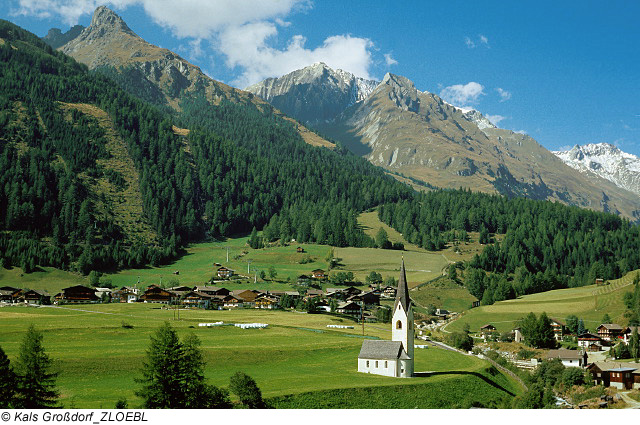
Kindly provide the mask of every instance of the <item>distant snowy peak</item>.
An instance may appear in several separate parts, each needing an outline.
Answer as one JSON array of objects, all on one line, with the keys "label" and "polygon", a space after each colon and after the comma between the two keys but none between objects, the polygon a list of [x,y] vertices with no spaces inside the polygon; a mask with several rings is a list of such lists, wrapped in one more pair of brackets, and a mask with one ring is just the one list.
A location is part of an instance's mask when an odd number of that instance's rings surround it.
[{"label": "distant snowy peak", "polygon": [[568,165],[575,169],[584,173],[593,173],[612,182],[620,187],[640,195],[640,158],[634,155],[622,151],[615,146],[607,143],[578,145],[567,151],[558,151],[552,152]]},{"label": "distant snowy peak", "polygon": [[250,86],[245,89],[269,102],[290,116],[308,123],[314,123],[331,121],[345,109],[367,98],[375,89],[379,85],[378,81],[365,79],[339,69],[335,70],[323,63],[319,62],[277,78],[269,78],[259,83]]}]

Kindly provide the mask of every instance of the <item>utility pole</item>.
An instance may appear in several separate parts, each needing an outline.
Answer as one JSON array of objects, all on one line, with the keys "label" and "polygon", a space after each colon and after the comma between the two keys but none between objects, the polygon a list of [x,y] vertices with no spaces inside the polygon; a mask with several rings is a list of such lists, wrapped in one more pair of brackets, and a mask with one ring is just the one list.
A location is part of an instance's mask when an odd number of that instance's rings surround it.
[{"label": "utility pole", "polygon": [[364,300],[361,305],[361,314],[362,330],[362,334],[364,337],[365,333],[365,329],[364,312]]},{"label": "utility pole", "polygon": [[229,260],[229,247],[225,247],[226,249],[226,261],[228,264]]},{"label": "utility pole", "polygon": [[247,261],[248,264],[247,269],[247,273],[250,274],[250,265],[252,261],[253,260],[249,259]]}]

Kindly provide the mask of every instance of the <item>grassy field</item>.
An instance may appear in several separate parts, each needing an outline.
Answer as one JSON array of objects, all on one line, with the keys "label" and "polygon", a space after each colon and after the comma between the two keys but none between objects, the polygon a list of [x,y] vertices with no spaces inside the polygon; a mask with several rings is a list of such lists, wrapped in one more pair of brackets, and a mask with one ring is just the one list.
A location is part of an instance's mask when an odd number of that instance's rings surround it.
[{"label": "grassy field", "polygon": [[625,292],[632,290],[632,281],[637,271],[630,273],[619,279],[610,281],[608,285],[600,286],[592,285],[583,287],[558,290],[524,296],[514,300],[498,302],[490,306],[484,306],[467,311],[463,317],[447,326],[445,330],[452,331],[461,330],[464,323],[468,323],[472,331],[477,331],[482,326],[488,323],[493,324],[500,332],[511,331],[516,321],[530,312],[538,314],[545,312],[550,316],[563,320],[569,315],[573,314],[584,320],[586,327],[592,331],[599,325],[604,314],[608,313],[614,322],[624,325],[626,321],[623,315],[625,308],[622,298]]},{"label": "grassy field", "polygon": [[469,309],[472,303],[476,298],[468,292],[466,288],[460,284],[453,282],[448,278],[443,276],[438,279],[416,288],[410,293],[411,297],[418,305],[426,308],[430,303],[437,308],[443,308],[450,311],[459,312]]},{"label": "grassy field", "polygon": [[[487,363],[477,358],[437,349],[416,349],[416,371],[442,372],[428,377],[400,381],[396,379],[356,373],[356,360],[362,340],[359,330],[328,330],[325,325],[341,323],[339,319],[331,316],[254,310],[222,311],[189,310],[180,312],[181,320],[171,322],[181,336],[193,331],[200,339],[207,363],[206,374],[212,384],[227,387],[231,375],[240,369],[256,379],[266,398],[326,390],[395,386],[400,384],[417,388],[429,384],[432,389],[455,388],[462,375],[478,385],[478,401],[482,401],[486,390],[493,388],[505,396],[520,391],[515,383],[501,375],[488,379]],[[66,308],[13,306],[0,308],[0,344],[11,360],[15,361],[24,332],[31,323],[44,332],[45,349],[55,361],[54,366],[59,373],[58,383],[64,406],[81,408],[112,408],[119,397],[127,398],[131,407],[141,405],[134,393],[138,385],[134,380],[138,375],[151,335],[163,321],[173,319],[174,312],[146,304],[124,305],[113,304],[79,306]],[[266,329],[242,329],[230,326],[214,328],[198,328],[197,323],[219,321],[227,323],[263,322],[271,325]],[[388,339],[391,335],[386,325],[366,324],[366,336]],[[123,322],[134,327],[130,329],[122,327]]]}]

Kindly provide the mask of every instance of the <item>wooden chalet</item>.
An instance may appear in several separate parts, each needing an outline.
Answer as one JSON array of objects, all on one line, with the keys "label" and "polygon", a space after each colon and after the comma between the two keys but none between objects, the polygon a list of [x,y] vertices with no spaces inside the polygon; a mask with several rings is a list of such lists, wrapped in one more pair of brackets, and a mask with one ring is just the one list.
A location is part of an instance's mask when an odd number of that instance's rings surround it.
[{"label": "wooden chalet", "polygon": [[320,269],[316,269],[311,272],[311,276],[313,279],[322,280],[326,279],[328,277],[327,276],[324,270]]},{"label": "wooden chalet", "polygon": [[220,296],[212,295],[206,293],[195,291],[191,291],[181,296],[182,304],[186,306],[196,307],[208,309],[215,305],[216,309],[220,305],[222,305],[221,298]]},{"label": "wooden chalet", "polygon": [[347,298],[347,301],[362,302],[366,305],[380,305],[380,296],[374,291],[367,291],[369,292],[364,292],[360,294],[354,295]]},{"label": "wooden chalet", "polygon": [[617,341],[619,339],[624,339],[624,335],[625,327],[621,326],[622,325],[607,323],[609,324],[601,324],[597,329],[598,336],[604,341],[613,342]]},{"label": "wooden chalet", "polygon": [[156,285],[150,285],[147,289],[140,298],[140,299],[146,303],[153,303],[170,304],[170,303],[178,300],[179,296],[175,293],[169,290],[160,287]]},{"label": "wooden chalet", "polygon": [[307,300],[312,298],[321,297],[325,294],[324,293],[322,290],[318,289],[311,289],[307,290],[304,298]]},{"label": "wooden chalet", "polygon": [[396,297],[396,293],[397,291],[396,287],[390,286],[385,286],[387,287],[381,288],[381,296],[385,298],[392,298],[392,299]]},{"label": "wooden chalet", "polygon": [[554,318],[549,318],[551,323],[551,327],[553,328],[554,336],[554,337],[557,341],[561,341],[563,337],[566,333],[566,323]]},{"label": "wooden chalet", "polygon": [[279,297],[273,295],[267,294],[262,294],[255,299],[255,308],[266,309],[275,309],[279,307]]},{"label": "wooden chalet", "polygon": [[8,286],[0,287],[0,302],[11,303],[18,303],[19,296],[22,291],[21,289]]},{"label": "wooden chalet", "polygon": [[587,351],[601,351],[601,347],[602,345],[601,340],[599,336],[591,333],[586,332],[577,336],[578,346]]},{"label": "wooden chalet", "polygon": [[309,276],[304,274],[300,274],[297,279],[297,283],[301,285],[308,285],[311,279],[313,279]]},{"label": "wooden chalet", "polygon": [[96,303],[101,301],[94,288],[90,288],[82,285],[76,285],[71,287],[65,288],[55,297],[56,301],[64,303]]},{"label": "wooden chalet", "polygon": [[325,291],[325,296],[328,298],[341,299],[345,299],[346,297],[342,289],[338,288],[326,288]]},{"label": "wooden chalet", "polygon": [[282,297],[282,296],[286,295],[296,300],[300,298],[300,292],[298,291],[281,291],[275,290],[277,291],[267,291],[267,294],[270,295],[278,297]]},{"label": "wooden chalet", "polygon": [[342,290],[343,293],[348,297],[354,296],[355,295],[359,295],[363,293],[364,292],[360,289],[353,286],[350,286],[343,289]]},{"label": "wooden chalet", "polygon": [[137,302],[139,297],[137,288],[124,286],[117,290],[112,292],[111,297],[112,302],[128,303],[132,303]]},{"label": "wooden chalet", "polygon": [[19,295],[19,300],[20,300],[27,304],[40,304],[44,301],[45,302],[49,302],[51,297],[47,291],[41,290],[36,290],[30,289],[32,290],[26,290],[22,291]]},{"label": "wooden chalet", "polygon": [[229,294],[223,298],[223,307],[226,308],[241,308],[245,305],[244,304],[243,300],[231,294]]},{"label": "wooden chalet", "polygon": [[234,270],[230,269],[226,267],[223,266],[218,268],[217,273],[218,278],[225,279],[227,279],[234,275]]},{"label": "wooden chalet", "polygon": [[630,362],[594,362],[587,367],[597,385],[602,385],[606,387],[611,386],[621,390],[640,389],[640,363]]},{"label": "wooden chalet", "polygon": [[354,302],[341,302],[343,303],[339,303],[336,309],[337,312],[343,314],[355,316],[359,316],[361,313],[361,306]]},{"label": "wooden chalet", "polygon": [[230,293],[235,297],[241,299],[245,307],[251,307],[255,306],[255,301],[258,296],[262,294],[261,292],[253,290],[245,290],[241,289],[239,290],[235,290]]}]

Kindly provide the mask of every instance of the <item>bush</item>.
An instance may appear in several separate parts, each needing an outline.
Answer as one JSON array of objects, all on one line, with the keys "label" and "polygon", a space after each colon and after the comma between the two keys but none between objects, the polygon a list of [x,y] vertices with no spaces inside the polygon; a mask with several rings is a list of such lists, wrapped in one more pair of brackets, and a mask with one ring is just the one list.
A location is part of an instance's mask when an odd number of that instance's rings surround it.
[{"label": "bush", "polygon": [[266,407],[261,392],[256,383],[251,377],[242,372],[236,372],[230,379],[230,391],[236,395],[244,407],[251,409],[264,408]]},{"label": "bush", "polygon": [[467,351],[471,351],[473,347],[474,343],[472,338],[466,333],[462,332],[455,332],[450,334],[448,338],[449,343],[456,348],[462,350]]},{"label": "bush", "polygon": [[562,373],[560,380],[564,387],[568,389],[575,385],[581,385],[585,383],[585,379],[584,372],[579,368],[574,367],[570,367],[565,369]]}]

